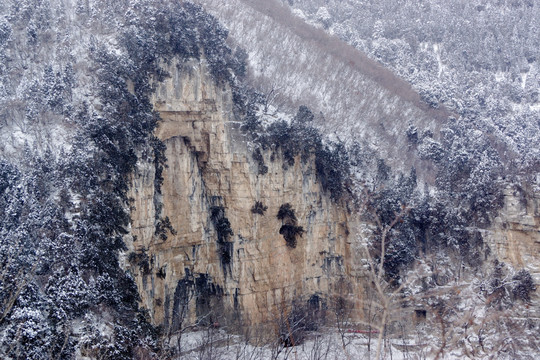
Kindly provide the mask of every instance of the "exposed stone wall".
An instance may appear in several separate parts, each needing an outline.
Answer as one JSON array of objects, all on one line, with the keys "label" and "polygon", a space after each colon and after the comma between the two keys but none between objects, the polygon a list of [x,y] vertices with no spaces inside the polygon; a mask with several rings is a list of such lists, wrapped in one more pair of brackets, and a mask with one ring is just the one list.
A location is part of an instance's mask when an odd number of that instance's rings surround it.
[{"label": "exposed stone wall", "polygon": [[[163,174],[162,195],[155,194],[154,186],[155,170],[152,164],[141,163],[133,177],[131,196],[135,199],[131,231],[134,241],[128,240],[129,252],[140,253],[144,249],[149,258],[149,273],[145,274],[135,262],[125,264],[134,272],[144,306],[149,309],[153,322],[174,329],[186,308],[181,307],[189,299],[188,316],[190,320],[216,321],[223,313],[254,325],[270,321],[294,299],[306,301],[314,294],[327,299],[339,278],[351,274],[349,230],[351,216],[346,204],[334,204],[316,181],[316,171],[312,160],[304,164],[299,160],[285,170],[279,155],[271,162],[270,153],[262,154],[269,169],[266,175],[258,175],[258,164],[252,158],[247,142],[238,129],[239,123],[233,114],[232,92],[227,86],[214,84],[203,61],[191,61],[183,64],[173,63],[166,68],[172,76],[158,87],[153,101],[163,120],[156,135],[166,143],[167,167]],[[281,206],[289,202],[304,231],[295,248],[289,247],[279,231],[283,223],[276,216]],[[155,236],[155,196],[163,203],[162,217],[169,217],[176,233],[163,242]],[[215,223],[221,219],[221,225],[229,221],[233,235],[217,233]],[[258,200],[267,208],[263,215],[250,211]]]},{"label": "exposed stone wall", "polygon": [[[317,182],[314,164],[297,159],[294,165],[284,169],[279,153],[272,162],[270,153],[262,153],[269,170],[267,174],[258,176],[258,163],[253,160],[247,139],[239,131],[239,122],[233,114],[232,90],[225,85],[217,85],[209,75],[204,60],[184,63],[171,63],[166,67],[171,77],[158,86],[153,101],[163,120],[155,134],[165,142],[167,162],[161,194],[156,194],[154,185],[155,171],[153,164],[141,162],[134,176],[130,195],[134,200],[131,234],[127,237],[128,253],[140,254],[144,251],[148,256],[148,270],[139,264],[141,258],[126,257],[126,265],[134,273],[143,304],[149,311],[153,322],[173,331],[179,327],[181,320],[209,322],[221,321],[223,316],[251,324],[259,324],[274,320],[296,299],[306,302],[315,294],[325,302],[344,291],[342,277],[348,284],[349,298],[358,299],[356,306],[360,306],[362,295],[362,262],[353,243],[355,234],[360,233],[355,220],[346,203],[335,204]],[[540,283],[540,263],[537,258],[540,251],[540,196],[523,189],[506,189],[505,205],[484,236],[495,256],[517,268],[527,268]],[[279,229],[288,220],[279,220],[276,216],[281,206],[289,203],[296,214],[297,224],[305,229],[295,248],[288,246]],[[155,235],[156,204],[163,204],[161,217],[169,217],[176,234],[169,234],[165,242]],[[267,208],[262,215],[251,211],[257,201]]]},{"label": "exposed stone wall", "polygon": [[[540,194],[536,193],[531,188],[522,188],[510,187],[504,190],[504,205],[500,212],[499,216],[495,219],[490,229],[484,233],[484,237],[496,257],[500,260],[512,265],[515,269],[520,269],[524,268],[531,272],[536,283],[540,285]],[[537,286],[537,291],[540,292],[540,286]]]}]

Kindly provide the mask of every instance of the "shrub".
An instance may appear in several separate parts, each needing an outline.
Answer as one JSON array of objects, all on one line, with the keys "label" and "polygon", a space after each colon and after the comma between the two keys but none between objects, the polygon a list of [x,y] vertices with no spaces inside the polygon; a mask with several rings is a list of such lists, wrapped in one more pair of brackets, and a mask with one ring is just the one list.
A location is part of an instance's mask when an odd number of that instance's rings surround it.
[{"label": "shrub", "polygon": [[304,231],[303,227],[297,225],[297,219],[294,210],[289,203],[286,203],[281,206],[276,217],[280,220],[282,220],[283,224],[280,229],[279,232],[284,238],[288,247],[295,248],[297,243],[297,237],[302,235]]},{"label": "shrub", "polygon": [[128,261],[133,265],[137,265],[142,273],[146,275],[150,274],[150,259],[145,249],[142,249],[140,253],[133,252],[129,253],[128,257]]},{"label": "shrub", "polygon": [[264,159],[262,155],[261,150],[262,149],[258,148],[254,151],[253,155],[253,159],[258,162],[258,171],[259,175],[264,175],[268,173],[268,168],[265,164]]},{"label": "shrub", "polygon": [[297,220],[294,209],[292,209],[292,206],[288,203],[282,204],[278,212],[277,217],[279,220],[286,221],[290,221],[295,224],[296,224]]},{"label": "shrub", "polygon": [[176,230],[173,227],[168,216],[167,217],[158,219],[156,222],[155,227],[155,236],[159,238],[161,241],[165,241],[167,238],[167,232],[169,232],[173,235],[177,234]]},{"label": "shrub", "polygon": [[269,208],[262,203],[263,202],[258,201],[257,200],[251,210],[251,212],[255,214],[264,215],[265,211]]},{"label": "shrub", "polygon": [[523,269],[522,269],[511,279],[515,282],[512,288],[512,294],[514,299],[518,299],[527,302],[531,301],[531,293],[535,291],[536,289],[533,278],[529,272]]},{"label": "shrub", "polygon": [[161,266],[163,267],[160,267],[156,274],[157,277],[161,279],[165,279],[166,275],[166,273],[165,266]]},{"label": "shrub", "polygon": [[225,212],[224,207],[220,206],[213,206],[211,209],[211,219],[213,223],[217,233],[218,237],[218,242],[224,242],[228,241],[228,238],[234,234],[230,226],[230,222],[225,216]]},{"label": "shrub", "polygon": [[297,243],[297,237],[302,235],[304,231],[303,227],[289,224],[284,224],[280,229],[279,233],[283,236],[288,246],[292,248],[295,248]]}]

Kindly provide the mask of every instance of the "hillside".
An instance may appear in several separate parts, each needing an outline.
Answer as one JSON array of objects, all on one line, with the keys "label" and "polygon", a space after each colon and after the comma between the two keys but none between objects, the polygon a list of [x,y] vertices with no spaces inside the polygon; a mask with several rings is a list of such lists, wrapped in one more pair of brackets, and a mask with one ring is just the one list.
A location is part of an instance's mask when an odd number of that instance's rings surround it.
[{"label": "hillside", "polygon": [[[149,359],[426,358],[533,359],[539,348],[540,219],[537,69],[536,3],[515,1],[491,4],[432,3],[417,7],[409,0],[394,6],[354,1],[201,0],[196,3],[163,0],[6,0],[0,4],[0,358],[13,359]],[[494,43],[480,41],[511,19],[516,27],[500,29],[501,61]],[[467,39],[458,23],[476,34]]]},{"label": "hillside", "polygon": [[538,173],[540,167],[538,149],[540,144],[539,111],[539,47],[540,43],[539,26],[539,3],[532,1],[500,1],[496,3],[481,1],[436,1],[419,4],[415,1],[366,3],[361,1],[350,1],[343,3],[332,1],[300,1],[282,2],[292,8],[294,13],[301,18],[352,45],[383,65],[411,84],[425,102],[435,107],[444,106],[461,117],[461,121],[504,144],[505,163],[520,173]]},{"label": "hillside", "polygon": [[[421,129],[428,129],[437,136],[440,128],[450,114],[443,109],[431,109],[420,100],[420,96],[404,81],[360,52],[320,30],[308,25],[295,16],[277,1],[211,1],[199,1],[229,28],[231,40],[246,50],[249,67],[248,81],[266,94],[268,103],[286,111],[293,112],[301,105],[307,105],[316,115],[316,124],[324,133],[336,136],[348,144],[361,139],[368,146],[376,149],[387,162],[403,171],[409,171],[414,164],[423,178],[424,164],[418,164],[416,156],[412,154],[403,135],[409,126],[415,126]],[[391,148],[384,145],[389,143],[394,144]]]},{"label": "hillside", "polygon": [[[0,279],[0,357],[7,359],[97,358],[120,359],[167,357],[167,347],[162,341],[159,328],[150,323],[146,310],[140,306],[138,290],[132,274],[121,267],[121,254],[128,248],[124,238],[130,231],[130,184],[133,173],[141,161],[151,161],[161,170],[165,165],[164,145],[154,134],[159,118],[149,99],[154,90],[150,81],[161,81],[165,76],[158,64],[174,57],[199,59],[203,51],[213,80],[223,82],[232,81],[232,70],[238,63],[223,42],[227,34],[211,17],[192,4],[177,6],[154,5],[150,2],[68,1],[4,1],[0,6],[1,107],[0,253],[1,274]],[[153,222],[167,223],[158,216]],[[161,183],[157,180],[154,185],[158,190]]]}]

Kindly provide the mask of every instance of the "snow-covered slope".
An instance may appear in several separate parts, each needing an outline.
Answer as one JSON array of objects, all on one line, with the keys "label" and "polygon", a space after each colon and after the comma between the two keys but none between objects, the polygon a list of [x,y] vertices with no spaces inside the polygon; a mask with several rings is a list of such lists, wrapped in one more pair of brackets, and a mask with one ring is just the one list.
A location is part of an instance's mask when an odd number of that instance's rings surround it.
[{"label": "snow-covered slope", "polygon": [[[537,18],[535,1],[464,2],[352,1],[199,0],[229,28],[230,32],[193,2],[168,0],[5,0],[0,3],[0,357],[8,359],[84,358],[141,359],[183,356],[214,357],[233,331],[259,347],[236,357],[286,356],[319,331],[337,334],[345,351],[349,329],[371,336],[366,340],[388,355],[398,345],[405,355],[489,358],[533,358],[538,351],[540,320],[535,282],[538,278],[539,210]],[[208,337],[220,326],[230,334],[209,342],[194,335],[202,345],[183,349],[182,334],[198,326]],[[255,307],[262,327],[246,329],[247,318]],[[478,31],[468,43],[464,32]],[[311,352],[311,358],[327,356]]]},{"label": "snow-covered slope", "polygon": [[469,126],[477,128],[505,148],[500,151],[507,164],[524,173],[540,171],[540,124],[537,120],[540,116],[540,4],[536,1],[499,1],[495,2],[462,0],[417,2],[408,0],[367,2],[358,0],[341,1],[327,0],[281,1],[303,19],[346,41],[382,64],[410,83],[426,102],[436,105],[440,103],[460,115]]},{"label": "snow-covered slope", "polygon": [[412,125],[425,130],[430,130],[437,137],[440,128],[450,114],[442,107],[438,109],[430,108],[406,82],[339,39],[303,22],[278,1],[235,0],[231,1],[213,0],[198,0],[207,10],[217,17],[229,28],[231,41],[247,50],[250,69],[250,82],[266,94],[268,101],[279,108],[294,112],[299,105],[307,105],[316,115],[316,124],[327,134],[334,134],[348,144],[362,140],[371,147],[377,148],[381,155],[392,167],[409,172],[411,165],[416,165],[423,179],[424,167],[408,146],[405,134],[407,128]]}]

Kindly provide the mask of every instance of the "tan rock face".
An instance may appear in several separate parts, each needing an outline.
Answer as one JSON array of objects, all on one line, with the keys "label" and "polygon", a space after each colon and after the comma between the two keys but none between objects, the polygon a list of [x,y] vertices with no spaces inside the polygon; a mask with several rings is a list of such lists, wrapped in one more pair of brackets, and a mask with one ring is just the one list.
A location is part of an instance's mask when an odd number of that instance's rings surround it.
[{"label": "tan rock face", "polygon": [[[524,268],[531,272],[537,284],[540,283],[540,194],[536,193],[530,189],[507,188],[504,192],[504,206],[501,210],[499,217],[496,218],[491,227],[486,233],[484,237],[488,243],[498,259],[510,264],[517,269]],[[540,285],[537,290],[540,292]]]},{"label": "tan rock face", "polygon": [[[179,64],[174,62],[166,68],[172,76],[159,86],[153,101],[163,120],[156,135],[166,143],[167,168],[163,172],[164,181],[159,195],[154,190],[155,169],[153,164],[141,163],[133,177],[131,196],[135,199],[131,233],[134,241],[126,240],[131,252],[140,255],[143,249],[148,256],[146,271],[143,256],[131,256],[126,264],[135,275],[144,306],[149,309],[152,321],[169,329],[178,327],[184,315],[190,321],[214,321],[224,314],[254,325],[274,319],[294,298],[306,302],[314,295],[324,299],[329,297],[338,279],[351,273],[349,240],[350,214],[345,203],[335,204],[317,182],[314,164],[310,160],[304,165],[300,159],[285,170],[279,154],[272,162],[269,153],[263,154],[269,173],[258,176],[258,167],[233,115],[232,92],[226,85],[216,85],[209,75],[203,60]],[[289,247],[279,231],[284,222],[276,217],[281,206],[289,203],[304,231],[297,239],[297,247]],[[156,206],[159,202],[164,207],[160,216],[169,218],[176,233],[164,241],[155,236]],[[252,209],[258,200],[267,209],[263,214],[253,213]],[[227,219],[233,234],[218,230],[227,227]]]}]

